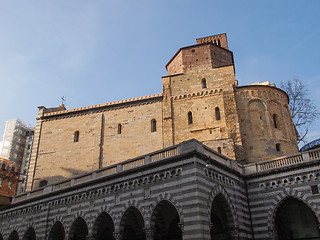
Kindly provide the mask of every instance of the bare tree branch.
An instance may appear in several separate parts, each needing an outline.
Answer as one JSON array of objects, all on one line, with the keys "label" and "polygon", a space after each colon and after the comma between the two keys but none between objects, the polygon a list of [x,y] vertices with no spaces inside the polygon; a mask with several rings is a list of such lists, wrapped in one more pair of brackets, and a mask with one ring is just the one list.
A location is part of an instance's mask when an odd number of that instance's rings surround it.
[{"label": "bare tree branch", "polygon": [[288,94],[289,98],[289,109],[292,116],[293,123],[294,123],[300,136],[297,142],[303,141],[307,134],[309,126],[313,121],[319,114],[314,104],[309,98],[309,94],[308,90],[300,79],[296,78],[292,80],[288,80],[281,83],[281,88]]}]

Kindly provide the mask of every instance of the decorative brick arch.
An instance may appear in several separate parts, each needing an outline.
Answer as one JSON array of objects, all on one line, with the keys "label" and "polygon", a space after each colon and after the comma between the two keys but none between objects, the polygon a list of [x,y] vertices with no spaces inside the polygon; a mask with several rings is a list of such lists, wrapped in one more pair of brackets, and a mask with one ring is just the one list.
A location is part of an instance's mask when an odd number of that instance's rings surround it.
[{"label": "decorative brick arch", "polygon": [[285,188],[282,192],[275,196],[274,197],[268,212],[268,228],[269,232],[275,232],[275,220],[278,210],[284,201],[290,197],[294,198],[304,203],[314,212],[317,219],[320,224],[320,208],[313,202],[311,198],[305,195],[301,192],[296,190],[292,190],[292,188]]},{"label": "decorative brick arch", "polygon": [[66,225],[67,225],[64,219],[61,215],[59,215],[53,218],[49,221],[47,231],[46,236],[49,236],[50,232],[53,227],[55,223],[60,222],[64,228],[65,232],[65,235],[67,235],[67,230]]},{"label": "decorative brick arch", "polygon": [[142,216],[145,225],[145,217],[143,214],[143,209],[141,206],[140,202],[135,199],[131,199],[127,202],[126,202],[116,216],[112,216],[110,213],[110,215],[114,221],[115,232],[120,232],[120,228],[121,220],[122,220],[124,215],[129,208],[132,207],[136,208],[140,213]]},{"label": "decorative brick arch", "polygon": [[30,228],[32,228],[35,234],[36,238],[40,238],[39,237],[37,233],[36,229],[32,221],[31,223],[29,223],[25,226],[20,234],[20,235],[19,239],[23,239],[25,235]]},{"label": "decorative brick arch", "polygon": [[92,236],[96,233],[97,229],[95,229],[95,226],[99,217],[104,213],[110,217],[115,231],[116,222],[114,216],[114,214],[110,214],[110,208],[107,206],[101,206],[98,211],[95,211],[95,213],[93,217],[92,216],[93,222],[92,228],[88,229],[90,237],[91,236]]},{"label": "decorative brick arch", "polygon": [[261,98],[253,98],[249,100],[247,104],[248,104],[248,110],[250,105],[251,104],[255,102],[257,102],[262,103],[265,108],[266,111],[267,109],[267,103]]},{"label": "decorative brick arch", "polygon": [[180,201],[177,200],[176,197],[172,196],[170,193],[166,192],[167,193],[161,193],[150,205],[147,216],[146,226],[150,226],[152,214],[154,211],[156,207],[161,201],[165,200],[171,203],[176,209],[178,213],[180,220],[181,224],[182,223],[184,222],[184,218],[183,207]]},{"label": "decorative brick arch", "polygon": [[[140,226],[135,221],[132,223],[136,223],[134,226],[135,230],[137,230],[136,232],[143,234],[145,227],[145,219],[141,210],[142,210],[141,206],[137,203],[139,202],[134,199],[132,200],[131,200],[125,204],[125,211],[121,211],[121,217],[119,222],[115,228],[115,232],[118,233],[124,233],[125,226],[129,216],[130,218],[130,211],[129,213],[130,208],[134,209],[134,211],[137,211],[140,215],[142,219],[143,224],[143,228],[141,230]],[[137,216],[136,214],[135,216]]]},{"label": "decorative brick arch", "polygon": [[94,216],[93,214],[92,219],[94,219],[93,225],[94,224],[96,220],[100,215],[101,214],[104,212],[106,213],[112,218],[113,222],[115,221],[114,216],[115,215],[111,214],[111,210],[109,206],[103,205],[105,206],[102,206],[98,209],[100,210],[95,211]]},{"label": "decorative brick arch", "polygon": [[149,220],[148,224],[149,225],[147,226],[151,228],[151,224],[153,220],[154,221],[153,217],[156,209],[157,207],[162,201],[166,201],[170,203],[175,209],[176,210],[179,217],[180,222],[182,225],[184,221],[183,221],[182,217],[183,213],[182,208],[177,208],[177,207],[171,200],[165,199],[164,198],[159,201],[160,200],[158,200],[156,205],[151,205],[150,208],[148,222]]},{"label": "decorative brick arch", "polygon": [[21,237],[21,232],[20,232],[16,229],[10,228],[9,234],[7,239],[10,239],[10,237],[15,231],[17,234],[19,240]]},{"label": "decorative brick arch", "polygon": [[[231,200],[227,191],[222,185],[218,184],[214,186],[209,195],[209,196],[207,203],[208,214],[209,218],[211,214],[211,209],[213,202],[215,198],[218,194],[221,194],[227,202],[228,205],[231,212],[232,222],[232,228],[233,226],[236,230],[238,228],[238,224],[237,217],[234,205]],[[210,218],[209,221],[210,223]]]},{"label": "decorative brick arch", "polygon": [[88,230],[88,234],[89,234],[89,230],[88,219],[87,221],[86,216],[84,212],[82,211],[77,211],[75,215],[74,216],[73,220],[68,224],[68,228],[65,228],[66,233],[65,237],[69,239],[70,238],[71,228],[71,227],[75,221],[79,218],[82,218],[84,221],[86,225]]}]

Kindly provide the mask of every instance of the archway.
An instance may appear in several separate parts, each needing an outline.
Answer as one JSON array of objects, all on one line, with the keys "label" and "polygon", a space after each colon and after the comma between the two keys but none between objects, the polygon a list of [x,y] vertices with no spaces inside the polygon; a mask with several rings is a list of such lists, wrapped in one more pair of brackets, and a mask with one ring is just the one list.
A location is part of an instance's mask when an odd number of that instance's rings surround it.
[{"label": "archway", "polygon": [[17,231],[13,230],[15,231],[11,232],[11,234],[9,236],[8,240],[19,240],[19,237]]},{"label": "archway", "polygon": [[73,223],[70,230],[69,236],[69,240],[86,240],[86,238],[88,234],[88,228],[86,223],[83,218],[79,217],[73,222]]},{"label": "archway", "polygon": [[92,235],[94,239],[99,240],[112,240],[114,239],[113,235],[114,229],[114,225],[112,219],[108,213],[104,212],[100,214],[96,220],[93,229],[93,233]]},{"label": "archway", "polygon": [[121,220],[120,227],[120,233],[122,234],[123,240],[145,240],[144,227],[144,221],[142,216],[138,209],[134,207],[131,207],[126,210]]},{"label": "archway", "polygon": [[36,235],[34,229],[31,227],[29,227],[27,231],[25,233],[23,237],[23,240],[36,240]]},{"label": "archway", "polygon": [[49,238],[47,239],[52,240],[64,240],[65,238],[65,230],[62,224],[59,221],[55,223],[51,229],[49,234]]},{"label": "archway", "polygon": [[320,239],[320,232],[318,226],[318,221],[316,216],[309,206],[297,199],[292,197],[289,197],[281,203],[276,213],[275,222],[275,226],[279,240],[294,239],[292,240],[305,239]]},{"label": "archway", "polygon": [[214,199],[211,208],[211,214],[210,218],[212,223],[210,231],[211,237],[211,239],[228,240],[233,238],[230,235],[231,231],[233,228],[233,217],[229,206],[227,201],[222,194],[218,194]]},{"label": "archway", "polygon": [[174,205],[168,201],[164,200],[163,199],[156,207],[152,215],[151,221],[151,226],[154,230],[154,240],[182,240],[182,232],[179,226],[180,220],[179,215]]}]

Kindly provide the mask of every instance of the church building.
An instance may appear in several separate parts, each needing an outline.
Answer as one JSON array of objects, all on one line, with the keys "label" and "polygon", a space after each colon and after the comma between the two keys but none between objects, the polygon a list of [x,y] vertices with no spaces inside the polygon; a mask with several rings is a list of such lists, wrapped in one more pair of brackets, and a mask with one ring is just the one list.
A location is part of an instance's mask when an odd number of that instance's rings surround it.
[{"label": "church building", "polygon": [[38,239],[61,240],[68,239],[171,240],[212,239],[223,240],[234,239],[241,240],[254,239],[258,240],[275,239],[320,239],[320,196],[319,192],[320,160],[320,148],[298,153],[297,133],[288,108],[289,99],[287,93],[268,82],[260,82],[240,87],[236,79],[233,54],[228,48],[226,33],[197,39],[195,45],[180,48],[166,64],[168,75],[163,77],[163,93],[67,110],[63,104],[55,108],[39,107],[25,193],[14,196],[10,208],[0,211],[0,240]]}]

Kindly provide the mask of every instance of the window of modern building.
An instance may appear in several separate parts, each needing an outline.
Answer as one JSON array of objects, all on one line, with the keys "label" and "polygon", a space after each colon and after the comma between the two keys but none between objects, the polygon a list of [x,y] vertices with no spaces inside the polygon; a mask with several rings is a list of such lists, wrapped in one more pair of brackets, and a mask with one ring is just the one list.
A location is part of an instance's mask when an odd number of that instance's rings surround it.
[{"label": "window of modern building", "polygon": [[79,142],[79,131],[75,131],[74,136],[74,142]]},{"label": "window of modern building", "polygon": [[277,143],[276,146],[276,151],[281,151],[281,147],[279,143]]},{"label": "window of modern building", "polygon": [[273,118],[274,128],[278,128],[278,118],[277,114],[273,114]]},{"label": "window of modern building", "polygon": [[193,123],[193,119],[192,112],[188,112],[188,124],[192,124]]},{"label": "window of modern building", "polygon": [[157,120],[153,119],[151,121],[151,132],[156,132],[157,130],[157,126],[156,121]]},{"label": "window of modern building", "polygon": [[201,83],[202,83],[202,87],[203,89],[207,88],[207,83],[205,78],[202,78]]},{"label": "window of modern building", "polygon": [[123,125],[119,124],[118,125],[117,133],[120,134],[122,133],[122,126]]},{"label": "window of modern building", "polygon": [[216,106],[215,111],[216,120],[220,120],[221,118],[220,114],[220,110],[218,106],[217,108]]}]

